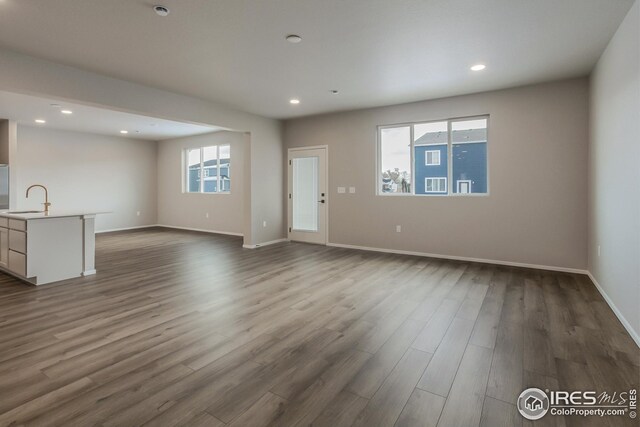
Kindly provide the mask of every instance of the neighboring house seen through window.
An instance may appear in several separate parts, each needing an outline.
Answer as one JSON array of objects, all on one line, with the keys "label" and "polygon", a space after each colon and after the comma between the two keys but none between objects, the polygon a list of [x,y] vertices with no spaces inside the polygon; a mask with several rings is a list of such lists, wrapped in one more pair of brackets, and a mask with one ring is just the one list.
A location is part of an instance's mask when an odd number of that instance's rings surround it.
[{"label": "neighboring house seen through window", "polygon": [[380,126],[378,136],[378,194],[431,195],[467,195],[488,193],[487,143],[488,116],[444,120],[435,122],[413,123],[400,125]]},{"label": "neighboring house seen through window", "polygon": [[185,192],[192,193],[229,193],[231,189],[230,180],[230,145],[217,145],[205,147],[185,149],[185,156],[184,170],[185,182]]}]

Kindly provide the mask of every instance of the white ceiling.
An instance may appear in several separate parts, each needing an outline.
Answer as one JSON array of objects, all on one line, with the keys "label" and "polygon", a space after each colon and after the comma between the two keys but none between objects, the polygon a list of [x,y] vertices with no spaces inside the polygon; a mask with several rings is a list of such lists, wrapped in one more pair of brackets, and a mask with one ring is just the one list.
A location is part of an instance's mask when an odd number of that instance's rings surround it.
[{"label": "white ceiling", "polygon": [[[268,117],[285,118],[337,110],[392,104],[490,90],[588,74],[634,0],[235,0],[0,0],[0,45],[10,49],[115,77],[219,102]],[[171,8],[170,16],[161,18],[151,10],[156,2]],[[304,41],[296,46],[283,41],[286,34],[300,34]],[[469,71],[471,64],[486,63],[487,70],[476,73]],[[301,105],[293,106],[287,102],[291,97],[300,97]],[[339,89],[339,95],[331,95],[330,89]]]},{"label": "white ceiling", "polygon": [[[166,120],[83,105],[70,103],[56,100],[0,91],[0,119],[8,119],[15,120],[20,124],[47,128],[116,136],[156,141],[161,140],[207,133],[222,130],[222,128]],[[66,109],[73,111],[71,115],[62,114],[61,111]],[[36,118],[46,120],[45,124],[35,123]],[[124,135],[119,132],[126,129],[128,134]],[[59,107],[51,106],[56,103]]]}]

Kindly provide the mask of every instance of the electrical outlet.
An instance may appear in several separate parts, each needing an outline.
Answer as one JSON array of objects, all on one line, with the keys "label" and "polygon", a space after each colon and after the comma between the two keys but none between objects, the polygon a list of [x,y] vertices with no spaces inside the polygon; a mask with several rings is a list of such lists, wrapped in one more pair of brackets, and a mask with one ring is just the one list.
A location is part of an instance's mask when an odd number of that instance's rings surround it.
[{"label": "electrical outlet", "polygon": [[263,227],[266,228],[267,226],[267,221],[263,221]]},{"label": "electrical outlet", "polygon": [[141,214],[141,212],[139,211],[137,211],[137,216],[140,216]]},{"label": "electrical outlet", "polygon": [[601,247],[599,244],[597,247],[597,254],[599,258],[601,254]]},{"label": "electrical outlet", "polygon": [[401,225],[396,225],[396,232],[399,233],[401,232]]},{"label": "electrical outlet", "polygon": [[355,194],[356,192],[356,188],[354,187],[349,187],[349,193],[351,194]]}]

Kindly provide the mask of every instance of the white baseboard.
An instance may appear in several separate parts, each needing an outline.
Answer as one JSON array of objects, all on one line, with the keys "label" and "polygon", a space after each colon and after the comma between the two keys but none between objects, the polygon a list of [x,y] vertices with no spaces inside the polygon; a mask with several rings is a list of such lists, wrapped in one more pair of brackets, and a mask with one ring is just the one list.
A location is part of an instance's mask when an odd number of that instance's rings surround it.
[{"label": "white baseboard", "polygon": [[202,229],[176,226],[160,224],[157,224],[156,227],[160,227],[165,228],[181,230],[201,232],[206,233],[227,235],[243,237],[243,233],[232,232],[213,230]]},{"label": "white baseboard", "polygon": [[90,270],[87,270],[82,273],[83,276],[88,276],[97,274],[97,271],[94,269]]},{"label": "white baseboard", "polygon": [[515,262],[485,259],[447,255],[420,252],[361,246],[341,244],[337,243],[327,243],[328,246],[352,249],[379,252],[418,256],[424,257],[474,262],[490,264],[546,270],[580,274],[588,274],[587,270],[553,266],[539,265]]},{"label": "white baseboard", "polygon": [[592,274],[588,270],[551,266],[539,265],[523,263],[484,259],[445,255],[428,253],[409,251],[389,249],[359,246],[334,243],[327,243],[327,246],[370,251],[409,255],[445,259],[484,263],[517,267],[531,268],[545,270],[563,272],[587,275],[615,314],[623,325],[636,344],[640,347],[640,334],[635,330],[616,306]]},{"label": "white baseboard", "polygon": [[121,231],[126,231],[131,230],[149,228],[156,227],[160,226],[157,224],[154,224],[150,225],[146,225],[129,227],[113,229],[95,231],[96,234],[107,233]]},{"label": "white baseboard", "polygon": [[[551,266],[505,261],[447,255],[401,250],[332,243],[328,242],[327,246],[334,247],[377,252],[399,254],[444,259],[483,263],[489,264],[510,266],[571,273],[587,275],[635,342],[640,347],[640,333],[634,329],[601,286],[592,273],[586,270],[580,269]],[[236,236],[244,236],[240,233],[208,230],[155,224],[156,225],[148,225],[116,229],[96,231],[96,233],[105,233],[155,227],[159,227],[216,234],[220,234]],[[243,245],[243,248],[252,249],[288,241],[285,237],[271,241],[253,245]],[[92,272],[85,272],[84,275],[95,274],[95,270]]]},{"label": "white baseboard", "polygon": [[243,248],[248,249],[253,249],[261,247],[275,244],[288,241],[288,239],[284,238],[280,238],[282,239],[279,239],[254,245],[243,245]]},{"label": "white baseboard", "polygon": [[631,324],[627,320],[614,303],[590,271],[586,273],[607,303],[617,317],[623,325],[634,341],[640,348],[640,335],[638,331],[635,331]]}]

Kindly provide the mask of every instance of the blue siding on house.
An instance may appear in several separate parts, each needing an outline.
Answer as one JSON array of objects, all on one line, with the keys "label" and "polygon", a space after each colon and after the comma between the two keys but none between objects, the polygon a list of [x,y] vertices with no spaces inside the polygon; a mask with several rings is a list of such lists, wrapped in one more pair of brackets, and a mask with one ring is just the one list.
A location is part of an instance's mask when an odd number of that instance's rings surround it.
[{"label": "blue siding on house", "polygon": [[470,193],[487,193],[487,157],[486,142],[473,142],[475,143],[453,144],[453,192],[458,193],[458,181],[463,180],[467,180],[471,181]]},{"label": "blue siding on house", "polygon": [[[452,184],[453,192],[458,193],[458,181],[471,181],[469,193],[487,193],[487,160],[486,141],[470,143],[453,144],[453,162]],[[415,194],[436,194],[441,195],[449,193],[427,192],[425,188],[425,178],[432,177],[438,177],[447,178],[448,170],[447,145],[420,145],[415,147],[414,159],[415,163]],[[426,151],[436,150],[440,151],[441,160],[440,165],[425,165]]]},{"label": "blue siding on house", "polygon": [[[221,172],[222,188],[218,191],[217,184],[217,160],[208,161],[204,163],[204,171],[205,175],[204,186],[204,192],[208,193],[221,191],[222,192],[226,192],[230,191],[230,174],[229,176],[230,161],[223,159],[221,162]],[[200,178],[200,168],[198,164],[197,166],[189,168],[189,184],[188,189],[196,189],[191,192],[199,192]]]},{"label": "blue siding on house", "polygon": [[[438,177],[447,178],[448,175],[447,170],[448,166],[447,145],[426,145],[422,146],[415,146],[415,152],[414,156],[416,180],[415,181],[415,194],[447,194],[445,193],[441,193],[427,192],[425,188],[425,178],[430,177]],[[440,151],[440,165],[432,165],[426,166],[426,151]]]}]

